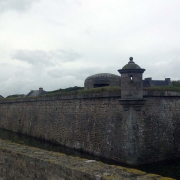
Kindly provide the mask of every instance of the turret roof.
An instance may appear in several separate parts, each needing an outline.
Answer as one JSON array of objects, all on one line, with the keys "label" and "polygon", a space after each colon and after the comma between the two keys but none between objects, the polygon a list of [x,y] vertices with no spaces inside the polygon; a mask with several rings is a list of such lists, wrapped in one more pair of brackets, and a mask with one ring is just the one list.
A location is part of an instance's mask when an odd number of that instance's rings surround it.
[{"label": "turret roof", "polygon": [[127,62],[129,63],[125,65],[122,69],[140,69],[142,68],[138,65],[134,63],[133,58],[134,57],[130,57],[129,60],[131,61]]}]

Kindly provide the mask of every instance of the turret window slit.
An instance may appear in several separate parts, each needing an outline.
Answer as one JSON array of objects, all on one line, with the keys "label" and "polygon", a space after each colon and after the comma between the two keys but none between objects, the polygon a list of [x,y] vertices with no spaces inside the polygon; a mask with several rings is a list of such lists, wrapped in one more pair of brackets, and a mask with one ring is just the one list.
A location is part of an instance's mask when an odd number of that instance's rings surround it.
[{"label": "turret window slit", "polygon": [[131,74],[130,78],[130,81],[133,82],[133,76]]}]

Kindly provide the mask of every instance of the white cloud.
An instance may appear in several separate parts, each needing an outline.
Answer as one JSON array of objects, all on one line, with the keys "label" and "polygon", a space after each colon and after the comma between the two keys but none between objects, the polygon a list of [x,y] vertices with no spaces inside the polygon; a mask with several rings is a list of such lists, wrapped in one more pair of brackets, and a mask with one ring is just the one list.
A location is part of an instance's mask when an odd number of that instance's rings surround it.
[{"label": "white cloud", "polygon": [[51,51],[45,52],[47,51],[37,50],[32,51],[30,50],[18,50],[13,54],[11,55],[12,59],[16,59],[17,60],[26,62],[33,65],[39,65],[52,66],[57,65],[60,63],[65,62],[69,62],[74,61],[81,57],[81,55],[71,50],[72,51],[68,51],[59,49],[60,50]]},{"label": "white cloud", "polygon": [[106,72],[118,74],[117,70],[122,68],[128,61],[129,57],[133,56],[135,62],[145,69],[144,77],[152,77],[152,79],[164,79],[165,76],[174,79],[180,79],[179,69],[180,65],[180,32],[180,26],[178,22],[180,15],[180,0],[175,0],[172,2],[165,0],[162,2],[153,0],[151,1],[137,0],[133,1],[129,0],[93,0],[89,1],[79,0],[41,0],[37,1],[33,0],[0,0],[0,94],[4,95],[20,93],[26,93],[32,89],[38,89],[41,85],[46,90],[52,90],[77,85],[83,86],[84,79],[88,76],[97,73]]},{"label": "white cloud", "polygon": [[38,0],[1,0],[0,3],[0,13],[11,10],[20,11],[24,11],[31,7],[32,4],[36,2],[38,2]]}]

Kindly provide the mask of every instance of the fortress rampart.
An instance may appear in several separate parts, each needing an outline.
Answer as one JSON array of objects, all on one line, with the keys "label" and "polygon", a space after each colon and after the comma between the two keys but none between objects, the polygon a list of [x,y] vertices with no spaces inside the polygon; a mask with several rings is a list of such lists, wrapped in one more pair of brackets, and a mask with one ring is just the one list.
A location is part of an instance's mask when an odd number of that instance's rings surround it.
[{"label": "fortress rampart", "polygon": [[127,179],[132,180],[136,179],[141,180],[164,180],[162,179],[170,180],[174,180],[171,178],[163,177],[159,175],[151,174],[135,169],[112,165],[108,165],[101,162],[90,160],[69,156],[59,153],[51,152],[39,149],[16,144],[14,143],[10,143],[0,140],[0,179],[15,179],[22,180],[26,179],[31,180],[37,179],[42,180],[42,179],[47,180],[114,180]]},{"label": "fortress rampart", "polygon": [[50,141],[97,155],[105,158],[112,159],[125,163],[134,165],[148,163],[178,157],[180,156],[180,92],[160,91],[150,91],[144,90],[143,92],[145,104],[138,110],[131,105],[125,106],[118,101],[122,98],[121,96],[121,91],[79,95],[43,97],[31,98],[22,98],[11,100],[0,100],[0,128],[29,135],[33,137],[40,138]]}]

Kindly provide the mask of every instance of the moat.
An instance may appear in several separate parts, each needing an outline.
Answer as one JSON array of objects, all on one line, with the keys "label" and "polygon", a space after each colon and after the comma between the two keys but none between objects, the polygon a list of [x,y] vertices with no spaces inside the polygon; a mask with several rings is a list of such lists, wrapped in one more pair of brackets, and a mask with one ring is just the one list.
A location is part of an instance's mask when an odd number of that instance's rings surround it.
[{"label": "moat", "polygon": [[[95,156],[85,153],[72,149],[59,145],[55,144],[42,140],[37,139],[27,136],[9,131],[1,129],[0,130],[0,139],[8,141],[35,147],[43,149],[50,151],[60,152],[66,154],[66,155],[77,156],[83,158],[91,159],[101,161],[108,164],[114,164],[118,165],[125,166],[125,165],[120,163]],[[163,176],[170,177],[178,179],[180,179],[180,158],[172,160],[155,163],[133,167],[138,169],[149,173],[158,174]],[[128,166],[126,164],[126,167],[130,167]]]}]

